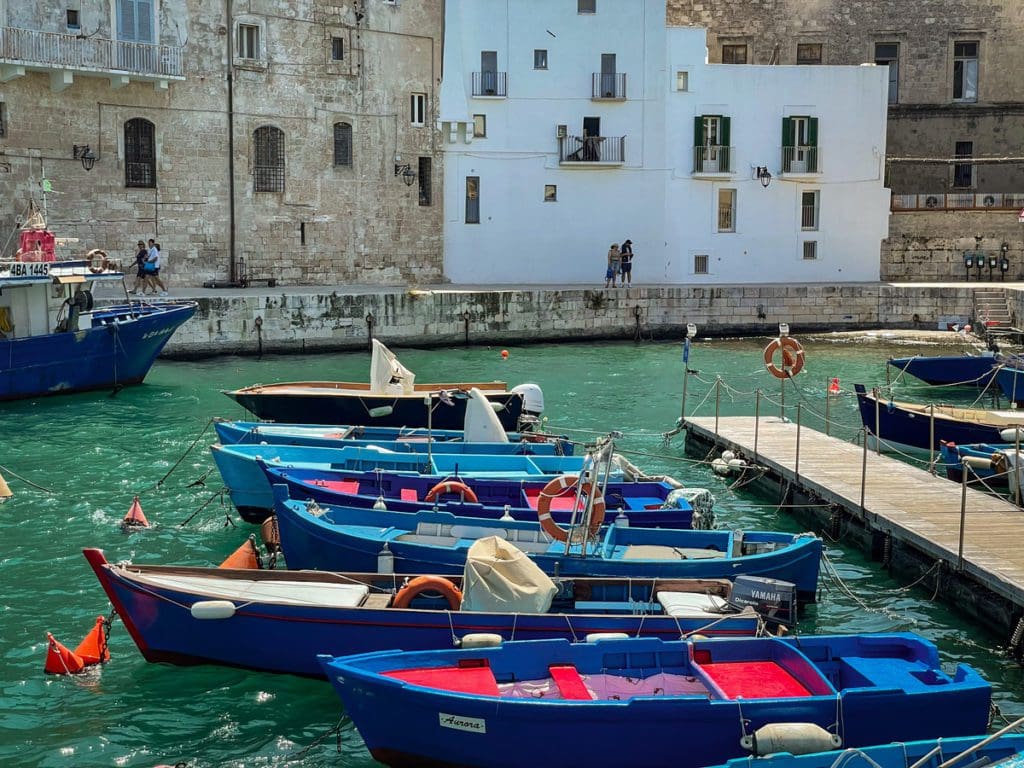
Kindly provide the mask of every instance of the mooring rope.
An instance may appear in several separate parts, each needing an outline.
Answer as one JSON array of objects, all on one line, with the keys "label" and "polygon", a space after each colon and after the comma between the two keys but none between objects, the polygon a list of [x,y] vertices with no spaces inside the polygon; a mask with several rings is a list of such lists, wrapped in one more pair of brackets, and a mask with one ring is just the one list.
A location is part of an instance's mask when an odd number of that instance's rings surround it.
[{"label": "mooring rope", "polygon": [[187,456],[192,451],[209,428],[214,422],[216,418],[210,418],[202,430],[196,437],[190,445],[166,474],[151,487],[139,492],[137,495],[141,495],[158,489],[177,468]]},{"label": "mooring rope", "polygon": [[16,478],[32,487],[50,494],[57,493],[52,489],[50,489],[37,484],[23,477],[4,466],[0,466],[0,471],[11,476]]}]

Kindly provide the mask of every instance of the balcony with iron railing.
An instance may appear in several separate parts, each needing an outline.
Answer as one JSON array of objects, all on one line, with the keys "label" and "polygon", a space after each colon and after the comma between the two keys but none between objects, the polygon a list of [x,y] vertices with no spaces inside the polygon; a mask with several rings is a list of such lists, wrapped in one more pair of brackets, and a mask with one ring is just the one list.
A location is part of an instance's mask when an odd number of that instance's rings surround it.
[{"label": "balcony with iron railing", "polygon": [[998,193],[968,192],[946,193],[939,192],[935,193],[907,194],[893,194],[891,198],[891,211],[896,213],[905,212],[981,211],[995,212],[1024,210],[1024,193]]},{"label": "balcony with iron railing", "polygon": [[561,166],[576,167],[586,167],[620,165],[624,164],[625,142],[625,137],[585,136],[565,136],[559,138],[559,162]]},{"label": "balcony with iron railing", "polygon": [[492,97],[503,98],[507,97],[507,73],[495,71],[472,72],[472,95],[475,97]]},{"label": "balcony with iron railing", "polygon": [[626,73],[593,73],[592,80],[592,100],[626,100]]},{"label": "balcony with iron railing", "polygon": [[24,74],[24,70],[58,72],[73,72],[95,76],[121,76],[127,79],[158,81],[184,79],[183,48],[179,46],[131,42],[11,27],[0,27],[0,66],[4,71],[0,77],[7,79]]},{"label": "balcony with iron railing", "polygon": [[805,175],[812,175],[821,173],[820,148],[816,146],[795,145],[782,147],[781,166],[781,174],[794,176]]},{"label": "balcony with iron railing", "polygon": [[717,145],[705,145],[693,147],[693,176],[715,178],[731,175],[734,171],[733,160],[735,153],[735,148],[731,146]]}]

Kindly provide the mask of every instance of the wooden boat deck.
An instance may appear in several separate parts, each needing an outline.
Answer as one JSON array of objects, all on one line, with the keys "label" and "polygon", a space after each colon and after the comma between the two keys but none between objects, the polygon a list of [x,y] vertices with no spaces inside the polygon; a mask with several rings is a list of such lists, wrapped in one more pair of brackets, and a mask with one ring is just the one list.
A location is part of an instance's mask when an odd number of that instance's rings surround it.
[{"label": "wooden boat deck", "polygon": [[[686,419],[687,440],[740,452],[747,461],[768,468],[771,476],[846,510],[853,518],[862,520],[866,528],[892,535],[893,539],[907,543],[934,560],[941,560],[947,573],[959,573],[1013,603],[1017,610],[1024,606],[1024,512],[1011,503],[970,487],[966,491],[966,520],[964,528],[962,572],[959,558],[962,486],[898,460],[868,451],[862,514],[861,501],[863,447],[802,426],[799,438],[799,466],[797,462],[797,424],[763,417],[757,425],[754,417],[719,417],[717,434],[715,417],[691,417]],[[757,448],[755,456],[755,424],[757,428]]]}]

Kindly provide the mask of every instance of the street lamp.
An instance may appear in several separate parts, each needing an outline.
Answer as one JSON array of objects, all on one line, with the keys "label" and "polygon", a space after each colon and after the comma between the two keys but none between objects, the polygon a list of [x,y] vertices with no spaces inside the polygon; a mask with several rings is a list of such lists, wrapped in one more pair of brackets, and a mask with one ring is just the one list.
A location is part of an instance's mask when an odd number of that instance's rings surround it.
[{"label": "street lamp", "polygon": [[92,151],[89,145],[73,145],[73,158],[81,161],[84,170],[91,171],[95,164],[98,158]]}]

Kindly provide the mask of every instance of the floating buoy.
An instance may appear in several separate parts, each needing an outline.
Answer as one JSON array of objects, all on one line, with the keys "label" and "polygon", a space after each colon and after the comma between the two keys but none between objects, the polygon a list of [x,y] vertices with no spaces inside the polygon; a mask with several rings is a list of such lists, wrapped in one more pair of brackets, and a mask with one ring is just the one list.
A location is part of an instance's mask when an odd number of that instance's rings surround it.
[{"label": "floating buoy", "polygon": [[240,546],[219,565],[219,568],[248,569],[258,569],[262,568],[262,564],[255,540],[255,535],[250,535],[248,539]]},{"label": "floating buoy", "polygon": [[75,674],[82,671],[86,666],[84,660],[54,638],[52,634],[47,632],[48,647],[44,670],[48,674]]},{"label": "floating buoy", "polygon": [[716,458],[711,463],[712,470],[717,474],[722,475],[728,475],[730,471],[728,463],[720,458]]},{"label": "floating buoy", "polygon": [[0,503],[2,503],[13,496],[13,494],[10,489],[5,479],[0,474]]},{"label": "floating buoy", "polygon": [[509,355],[509,351],[507,349],[503,349],[500,354],[503,360],[508,359]]},{"label": "floating buoy", "polygon": [[735,458],[735,453],[730,450],[725,450],[721,455],[721,459],[727,463],[728,463]]},{"label": "floating buoy", "polygon": [[128,511],[121,522],[121,526],[122,530],[128,531],[140,528],[149,528],[149,523],[145,516],[138,496],[136,494]]},{"label": "floating buoy", "polygon": [[814,723],[770,723],[759,728],[752,734],[741,737],[741,746],[759,756],[780,752],[788,752],[795,755],[834,750],[842,745],[842,739],[837,735],[830,733]]},{"label": "floating buoy", "polygon": [[94,626],[74,651],[74,655],[80,658],[86,666],[104,663],[110,660],[105,620],[103,616],[97,616]]},{"label": "floating buoy", "polygon": [[840,392],[839,377],[833,377],[830,382],[828,388],[828,394],[833,395],[838,395]]}]

